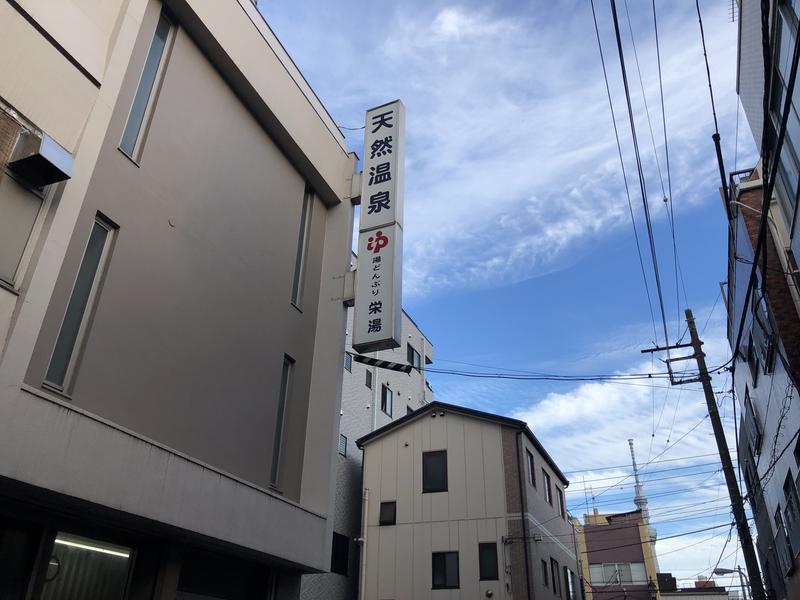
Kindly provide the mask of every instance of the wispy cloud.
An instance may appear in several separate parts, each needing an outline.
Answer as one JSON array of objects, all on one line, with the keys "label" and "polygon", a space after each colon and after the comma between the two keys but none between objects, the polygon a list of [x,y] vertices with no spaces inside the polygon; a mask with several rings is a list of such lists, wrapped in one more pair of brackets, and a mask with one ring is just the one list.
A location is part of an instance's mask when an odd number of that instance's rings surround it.
[{"label": "wispy cloud", "polygon": [[[588,3],[574,3],[558,11],[520,6],[514,14],[485,6],[415,2],[384,10],[378,27],[371,12],[362,31],[362,48],[349,39],[331,39],[332,59],[320,65],[317,54],[302,66],[340,121],[351,125],[361,120],[365,104],[401,96],[408,108],[404,289],[407,297],[434,294],[445,289],[489,287],[511,283],[546,273],[570,263],[599,239],[621,232],[630,236],[629,215]],[[710,137],[713,127],[698,32],[690,7],[664,4],[659,22],[675,208],[679,212],[714,195],[716,170]],[[724,24],[707,31],[720,120],[726,126],[722,139],[731,140],[734,113],[735,26],[725,26],[725,6],[708,6],[707,20]],[[633,26],[662,169],[665,165],[652,22],[647,6],[631,2]],[[604,5],[599,17],[637,219],[641,209],[632,151],[608,9]],[[655,219],[662,220],[661,191],[623,12],[622,23],[635,113]],[[305,22],[304,27],[326,27],[326,23]],[[351,138],[355,149],[361,144],[358,137]]]}]

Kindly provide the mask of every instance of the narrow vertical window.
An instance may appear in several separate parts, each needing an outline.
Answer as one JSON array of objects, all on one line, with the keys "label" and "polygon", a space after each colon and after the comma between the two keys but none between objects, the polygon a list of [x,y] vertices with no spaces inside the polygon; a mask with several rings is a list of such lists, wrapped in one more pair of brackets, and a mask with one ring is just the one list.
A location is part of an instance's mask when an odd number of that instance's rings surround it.
[{"label": "narrow vertical window", "polygon": [[372,378],[373,380],[372,372],[366,369],[365,374],[366,372],[365,379],[365,384],[367,388],[372,389]]},{"label": "narrow vertical window", "polygon": [[43,204],[42,198],[31,190],[22,185],[9,175],[4,173],[0,169],[0,279],[11,285],[16,284],[23,257],[28,246]]},{"label": "narrow vertical window", "polygon": [[479,543],[479,577],[481,581],[488,580],[498,580],[497,543]]},{"label": "narrow vertical window", "polygon": [[75,350],[85,336],[86,316],[94,303],[103,265],[105,261],[112,236],[112,227],[98,219],[94,222],[78,273],[72,291],[46,374],[45,383],[63,392],[68,386],[70,376],[74,366],[76,354]]},{"label": "narrow vertical window", "polygon": [[542,579],[545,587],[549,587],[548,580],[549,579],[548,574],[548,567],[547,563],[543,558],[541,561],[542,575]]},{"label": "narrow vertical window", "polygon": [[295,361],[289,355],[284,355],[277,410],[276,413],[276,419],[270,480],[271,486],[277,486],[279,474],[279,468],[282,444],[286,406],[290,392],[292,371]]},{"label": "narrow vertical window", "polygon": [[561,596],[560,585],[560,573],[559,564],[556,560],[551,558],[550,560],[551,564],[551,571],[552,587],[554,595]]},{"label": "narrow vertical window", "polygon": [[343,456],[346,456],[347,446],[347,441],[348,441],[346,436],[341,433],[339,437],[338,448],[338,453]]},{"label": "narrow vertical window", "polygon": [[302,298],[304,275],[307,251],[313,199],[313,194],[308,184],[305,189],[301,212],[301,216],[293,278],[291,303],[299,308]]},{"label": "narrow vertical window", "polygon": [[558,502],[559,515],[566,520],[566,514],[564,498],[564,494],[562,490],[556,485],[556,489]]},{"label": "narrow vertical window", "polygon": [[348,372],[352,372],[352,355],[346,352],[344,356],[344,367]]},{"label": "narrow vertical window", "polygon": [[331,572],[336,574],[348,576],[349,554],[349,537],[333,531],[332,543],[331,562]]},{"label": "narrow vertical window", "polygon": [[527,470],[528,480],[531,485],[535,487],[536,486],[535,471],[534,458],[531,452],[526,449],[526,456]]},{"label": "narrow vertical window", "polygon": [[381,410],[389,416],[392,416],[392,398],[393,394],[390,388],[384,384],[381,390]]},{"label": "narrow vertical window", "polygon": [[544,493],[546,501],[551,505],[553,504],[552,491],[551,483],[551,479],[548,473],[542,467],[542,476],[544,488]]},{"label": "narrow vertical window", "polygon": [[162,68],[163,57],[172,24],[170,20],[162,13],[156,28],[140,78],[125,126],[120,144],[120,149],[131,158],[136,158],[144,122],[147,115],[151,110],[151,100],[156,83]]}]

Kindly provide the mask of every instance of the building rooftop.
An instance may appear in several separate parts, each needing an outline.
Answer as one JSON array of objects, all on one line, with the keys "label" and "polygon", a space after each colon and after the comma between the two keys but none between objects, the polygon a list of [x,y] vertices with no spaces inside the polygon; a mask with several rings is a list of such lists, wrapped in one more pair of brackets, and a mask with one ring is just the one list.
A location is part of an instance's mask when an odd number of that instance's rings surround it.
[{"label": "building rooftop", "polygon": [[356,441],[357,446],[361,448],[378,438],[395,429],[402,427],[411,421],[422,417],[435,410],[444,410],[483,420],[491,421],[523,431],[539,452],[556,475],[567,488],[569,484],[568,480],[552,458],[530,429],[525,421],[481,411],[439,401],[434,401],[362,437]]}]

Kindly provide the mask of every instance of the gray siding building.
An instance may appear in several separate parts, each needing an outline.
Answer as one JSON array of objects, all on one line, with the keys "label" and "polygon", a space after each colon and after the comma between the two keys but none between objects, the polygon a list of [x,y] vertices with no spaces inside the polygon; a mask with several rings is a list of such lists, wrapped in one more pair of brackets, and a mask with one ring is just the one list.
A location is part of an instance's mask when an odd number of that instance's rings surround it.
[{"label": "gray siding building", "polygon": [[0,25],[4,48],[0,78],[0,565],[0,596],[10,599],[297,598],[302,573],[325,572],[331,565],[336,456],[347,313],[343,301],[342,276],[349,270],[353,215],[350,189],[356,161],[335,124],[250,0],[140,0],[66,1],[50,11],[34,0],[0,1]]},{"label": "gray siding building", "polygon": [[302,600],[356,600],[359,592],[360,560],[360,544],[356,541],[361,535],[362,507],[362,451],[356,444],[357,439],[418,409],[433,401],[433,392],[425,377],[425,367],[433,361],[433,347],[414,321],[403,311],[401,330],[405,345],[395,350],[386,350],[369,354],[373,357],[399,363],[408,363],[416,366],[408,374],[364,365],[352,359],[350,342],[352,331],[353,309],[348,310],[347,344],[343,367],[342,401],[336,465],[336,491],[333,529],[337,551],[332,558],[332,573],[313,575],[305,575],[302,579],[301,596]]},{"label": "gray siding building", "polygon": [[559,599],[574,600],[580,598],[577,544],[572,524],[567,515],[564,492],[569,482],[525,422],[436,401],[357,440],[364,451],[364,550],[362,558],[363,599],[423,600],[437,598]]}]

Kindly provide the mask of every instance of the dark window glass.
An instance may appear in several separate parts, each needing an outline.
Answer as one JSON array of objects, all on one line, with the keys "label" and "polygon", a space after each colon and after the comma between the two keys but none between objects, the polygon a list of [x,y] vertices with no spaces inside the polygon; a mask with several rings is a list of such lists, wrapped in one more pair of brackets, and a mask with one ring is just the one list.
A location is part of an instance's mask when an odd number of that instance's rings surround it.
[{"label": "dark window glass", "polygon": [[545,560],[541,560],[542,573],[542,577],[543,581],[545,587],[549,587],[549,581],[548,566],[546,561]]},{"label": "dark window glass", "polygon": [[41,596],[41,600],[120,600],[124,598],[130,570],[132,549],[61,532],[55,538],[48,564],[48,570]]},{"label": "dark window glass", "polygon": [[110,234],[110,229],[96,221],[93,226],[72,292],[46,375],[46,382],[59,389],[63,389],[67,373],[90,299],[93,291],[107,241]]},{"label": "dark window glass", "polygon": [[497,580],[498,578],[497,543],[479,543],[479,566],[480,580]]},{"label": "dark window glass", "polygon": [[447,490],[447,454],[445,450],[438,451],[424,452],[422,457],[423,459],[423,493],[443,492]]},{"label": "dark window glass", "polygon": [[554,594],[560,596],[560,574],[559,563],[555,560],[551,558],[550,560],[551,564],[552,586]]},{"label": "dark window glass", "polygon": [[421,369],[421,359],[420,355],[416,350],[411,344],[407,344],[407,362],[411,365],[416,369]]},{"label": "dark window glass", "polygon": [[559,515],[563,518],[566,518],[566,513],[564,499],[564,494],[562,490],[556,485],[556,489],[558,502]]},{"label": "dark window glass", "polygon": [[0,566],[0,599],[16,600],[26,598],[26,593],[29,581],[33,571],[34,563],[42,532],[36,526],[9,520],[0,517]]},{"label": "dark window glass", "polygon": [[273,444],[273,451],[270,480],[270,483],[274,486],[278,484],[280,458],[284,425],[284,418],[286,406],[290,392],[291,381],[291,377],[294,361],[291,357],[285,354],[283,362],[282,374],[280,386]]},{"label": "dark window glass", "polygon": [[546,501],[551,505],[553,504],[552,490],[551,483],[551,479],[548,473],[542,467],[542,472],[544,488],[544,493]]},{"label": "dark window glass", "polygon": [[348,372],[352,372],[352,355],[346,352],[344,356],[344,367]]},{"label": "dark window glass", "polygon": [[535,487],[536,485],[535,473],[534,458],[530,451],[526,450],[527,470],[529,483]]},{"label": "dark window glass", "polygon": [[[313,194],[309,186],[306,186],[301,211],[301,217],[293,279],[292,295],[291,300],[294,305],[299,307],[302,299],[304,273],[308,246],[312,207],[313,203]],[[345,355],[352,361],[351,355]],[[352,366],[347,366],[349,371]]]},{"label": "dark window glass", "polygon": [[386,502],[381,502],[380,507],[379,525],[383,526],[386,525],[395,525],[396,521],[396,501],[388,501]]},{"label": "dark window glass", "polygon": [[381,410],[389,416],[392,416],[392,397],[393,395],[391,390],[387,385],[382,385],[381,396]]},{"label": "dark window glass", "polygon": [[348,575],[349,549],[349,538],[333,531],[331,562],[331,572],[346,576]]},{"label": "dark window glass", "polygon": [[365,373],[365,384],[367,388],[372,389],[372,381],[373,379],[372,372],[368,370]]},{"label": "dark window glass", "polygon": [[459,588],[459,575],[458,552],[436,552],[432,554],[432,589],[455,589]]},{"label": "dark window glass", "polygon": [[347,443],[347,437],[341,433],[339,437],[338,448],[338,453],[346,457]]},{"label": "dark window glass", "polygon": [[171,25],[169,19],[162,14],[157,26],[143,69],[121,140],[120,147],[128,156],[133,157],[151,94],[153,90]]}]

